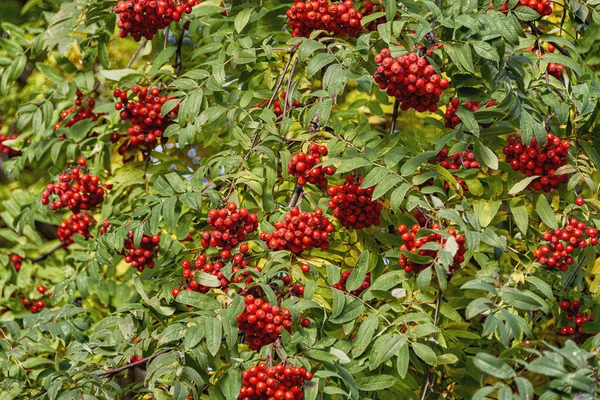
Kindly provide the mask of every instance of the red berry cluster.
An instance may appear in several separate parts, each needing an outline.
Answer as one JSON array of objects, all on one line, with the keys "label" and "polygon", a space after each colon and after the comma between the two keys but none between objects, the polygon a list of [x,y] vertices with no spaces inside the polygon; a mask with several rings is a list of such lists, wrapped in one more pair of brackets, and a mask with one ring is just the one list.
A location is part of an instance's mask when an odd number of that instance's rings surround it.
[{"label": "red berry cluster", "polygon": [[581,325],[592,320],[592,312],[588,316],[580,312],[581,303],[577,300],[574,300],[570,302],[567,300],[563,300],[560,304],[560,308],[566,312],[566,317],[567,321],[572,321],[573,319],[575,323],[575,327],[571,326],[563,326],[560,331],[561,336],[567,336],[574,335],[576,332],[580,335],[585,335],[580,338],[584,339],[586,335],[581,326]]},{"label": "red berry cluster", "polygon": [[[104,200],[105,188],[100,184],[98,175],[91,175],[86,173],[82,175],[80,168],[72,168],[70,173],[66,172],[59,175],[59,183],[53,184],[48,184],[42,194],[41,204],[50,206],[51,211],[66,207],[74,213],[78,213],[82,210],[90,210],[101,204]],[[50,202],[50,196],[54,194],[59,196],[58,200]],[[108,189],[112,186],[104,185]]]},{"label": "red berry cluster", "polygon": [[238,395],[238,399],[243,400],[302,400],[304,397],[303,388],[304,382],[312,379],[313,374],[305,369],[300,367],[282,364],[270,367],[264,362],[260,362],[257,366],[253,366],[242,372],[242,386]]},{"label": "red berry cluster", "polygon": [[321,162],[321,156],[327,155],[328,151],[327,147],[323,145],[319,146],[317,143],[311,142],[307,153],[300,152],[292,157],[288,164],[287,171],[290,174],[296,177],[296,182],[300,185],[304,185],[308,183],[314,184],[321,188],[325,188],[328,183],[326,175],[331,175],[335,172],[333,166],[319,167],[314,167]]},{"label": "red berry cluster", "polygon": [[449,86],[448,80],[441,78],[425,57],[421,58],[415,53],[410,53],[393,59],[389,49],[385,48],[374,58],[377,66],[374,76],[375,81],[381,89],[385,89],[389,96],[395,97],[401,104],[401,109],[405,111],[412,108],[420,112],[427,111],[436,112],[441,92]]},{"label": "red berry cluster", "polygon": [[57,229],[57,235],[59,240],[63,242],[63,247],[66,248],[73,243],[75,234],[82,235],[87,240],[92,236],[89,230],[93,226],[97,224],[93,217],[86,213],[80,213],[78,214],[73,214],[61,223]]},{"label": "red berry cluster", "polygon": [[[273,105],[273,110],[277,118],[283,114],[284,106],[284,102],[286,98],[286,93],[282,92],[280,96],[281,100],[278,98],[274,100]],[[251,108],[259,108],[264,106],[268,104],[270,100],[266,99],[258,104]],[[301,107],[302,103],[294,99],[291,105],[292,108]]]},{"label": "red berry cluster", "polygon": [[438,163],[444,168],[450,170],[458,170],[462,168],[469,169],[475,169],[480,168],[480,164],[476,160],[476,156],[472,151],[466,150],[453,154],[449,155],[449,148],[443,148],[432,162]]},{"label": "red berry cluster", "polygon": [[[77,97],[73,106],[61,112],[59,121],[54,126],[55,131],[59,129],[64,123],[64,127],[68,128],[80,121],[86,119],[91,119],[92,121],[96,121],[100,115],[93,112],[95,105],[95,100],[91,98],[88,99],[86,105],[86,97],[78,90],[76,94]],[[65,123],[66,118],[69,120]],[[67,118],[73,116],[69,119]]]},{"label": "red berry cluster", "polygon": [[504,147],[503,152],[506,156],[506,161],[509,162],[513,170],[518,170],[524,173],[528,176],[540,175],[540,177],[535,179],[529,184],[529,188],[536,190],[542,190],[547,192],[558,187],[560,183],[564,183],[568,181],[567,174],[555,175],[556,170],[567,163],[568,150],[571,145],[570,140],[563,140],[548,132],[546,143],[541,151],[535,138],[526,147],[522,140],[510,135],[508,141],[508,145]]},{"label": "red berry cluster", "polygon": [[328,237],[334,231],[334,227],[324,215],[322,210],[318,209],[314,212],[308,212],[300,211],[299,207],[294,207],[284,216],[284,220],[279,220],[275,222],[274,226],[276,230],[270,233],[264,232],[260,234],[260,239],[266,242],[268,247],[273,250],[289,250],[296,254],[318,248],[325,250],[329,248]]},{"label": "red berry cluster", "polygon": [[174,98],[167,96],[161,96],[159,88],[153,88],[133,86],[131,99],[126,91],[119,89],[115,89],[113,93],[118,100],[115,104],[115,109],[119,111],[121,120],[129,120],[132,125],[127,131],[129,135],[129,142],[132,147],[140,147],[153,148],[162,137],[165,129],[172,123],[172,119],[178,115],[179,104],[174,107],[168,114],[163,116],[161,110],[164,103]]},{"label": "red berry cluster", "polygon": [[346,177],[346,183],[328,187],[328,193],[331,197],[328,204],[328,208],[333,209],[333,216],[345,227],[356,229],[360,229],[372,226],[377,226],[380,222],[380,215],[382,208],[381,203],[372,200],[372,196],[375,186],[364,189],[360,187],[364,178],[360,178],[350,175]]},{"label": "red berry cluster", "polygon": [[342,2],[336,3],[325,0],[306,1],[304,0],[294,0],[295,4],[294,3],[286,13],[290,21],[290,26],[292,30],[292,37],[309,37],[312,32],[316,30],[322,30],[333,36],[345,36],[356,37],[362,30],[361,18],[364,16],[354,8],[354,2],[351,0],[346,0]]},{"label": "red berry cluster", "polygon": [[598,243],[598,232],[596,228],[590,227],[574,218],[571,218],[568,224],[562,229],[557,229],[551,232],[546,232],[542,235],[542,239],[547,243],[534,251],[534,255],[542,265],[546,265],[548,269],[558,269],[563,272],[568,270],[569,266],[575,261],[571,254],[577,249],[585,248],[588,244],[593,246]]},{"label": "red berry cluster", "polygon": [[252,350],[258,350],[265,345],[275,342],[280,337],[282,327],[289,331],[291,330],[292,324],[290,309],[285,308],[281,309],[279,306],[273,305],[259,298],[249,295],[245,298],[245,309],[237,318],[238,325],[239,329],[245,333],[247,342]]},{"label": "red berry cluster", "polygon": [[108,220],[103,220],[102,222],[102,226],[99,231],[100,234],[106,234],[111,224],[110,223]]},{"label": "red berry cluster", "polygon": [[133,363],[138,362],[143,360],[143,357],[135,355],[133,355],[129,358],[129,362],[130,364]]},{"label": "red berry cluster", "polygon": [[[461,120],[456,113],[460,103],[458,98],[453,98],[450,103],[447,107],[444,115],[445,119],[445,123],[446,127],[453,129],[461,122]],[[467,101],[463,104],[472,112],[477,111],[480,107],[481,102],[477,101]],[[495,106],[497,103],[492,99],[485,104],[485,108],[489,108]],[[488,127],[492,124],[479,124],[484,127]]]},{"label": "red berry cluster", "polygon": [[131,264],[131,266],[141,272],[143,271],[145,267],[152,269],[154,267],[154,263],[153,259],[155,255],[159,250],[160,235],[154,235],[150,236],[145,234],[144,233],[140,243],[140,247],[136,248],[134,245],[134,231],[129,231],[128,235],[125,239],[124,244],[125,262]]},{"label": "red berry cluster", "polygon": [[[542,16],[546,16],[552,14],[552,7],[551,0],[520,0],[519,3],[514,7],[516,8],[521,6],[525,6],[530,8],[534,10]],[[509,1],[506,1],[504,5],[498,10],[502,12],[508,11]],[[490,2],[489,9],[493,8],[493,2]]]},{"label": "red berry cluster", "polygon": [[190,13],[193,6],[201,2],[197,0],[132,0],[119,0],[114,8],[114,12],[120,16],[117,25],[120,30],[120,37],[125,38],[129,33],[136,41],[140,41],[142,37],[151,40],[154,35],[160,30],[166,28],[173,21],[178,22],[184,13]]},{"label": "red berry cluster", "polygon": [[[371,283],[371,275],[369,271],[365,276],[364,280],[360,286],[356,289],[350,292],[353,296],[359,296],[363,292],[369,288]],[[342,273],[339,282],[333,285],[333,288],[343,291],[346,291],[346,283],[353,270],[353,269]]]},{"label": "red berry cluster", "polygon": [[[186,260],[182,262],[183,271],[182,272],[182,277],[187,280],[187,286],[185,290],[206,293],[212,288],[200,284],[194,280],[194,276],[198,270],[214,276],[220,281],[220,289],[227,292],[230,282],[220,270],[224,267],[224,263],[230,256],[229,251],[225,250],[221,254],[221,259],[215,259],[209,260],[205,254],[199,254],[193,262]],[[242,254],[236,254],[233,258],[232,275],[234,276],[233,281],[237,283],[243,282],[250,283],[251,279],[250,272],[246,269],[248,265],[248,261],[244,258]],[[244,244],[240,247],[246,246],[246,252],[248,246]],[[245,271],[239,274],[236,273],[243,270]],[[224,254],[227,257],[223,258]]]},{"label": "red berry cluster", "polygon": [[[443,246],[446,240],[439,233],[431,233],[428,235],[416,238],[418,233],[423,228],[416,224],[409,228],[405,225],[399,225],[398,230],[404,243],[400,247],[400,252],[407,251],[419,256],[428,256],[434,259],[437,257],[438,250],[425,250],[421,249],[426,243],[433,242],[439,243]],[[465,257],[466,250],[465,246],[466,240],[464,236],[453,229],[446,231],[455,238],[458,245],[458,249],[454,257],[454,263],[450,267],[450,272],[458,270]],[[399,258],[398,264],[404,268],[404,271],[408,273],[413,272],[417,273],[431,266],[432,262],[424,264],[420,264],[411,260],[403,254]],[[433,224],[431,229],[436,230],[440,229],[439,224]]]},{"label": "red berry cluster", "polygon": [[[41,311],[46,305],[43,299],[35,300],[28,300],[24,295],[21,299],[23,306],[27,309],[33,313],[37,313]],[[36,289],[40,294],[44,295],[46,292],[46,287],[42,285],[39,285]]]},{"label": "red berry cluster", "polygon": [[0,134],[0,154],[5,154],[9,158],[17,157],[21,155],[23,153],[19,150],[16,150],[3,144],[4,141],[10,140],[14,140],[18,138],[18,134],[15,133],[7,135],[5,134]]},{"label": "red berry cluster", "polygon": [[24,258],[16,254],[12,254],[10,257],[10,259],[12,263],[15,268],[16,272],[19,272],[22,266],[22,262]]},{"label": "red berry cluster", "polygon": [[246,235],[255,231],[258,227],[258,218],[256,214],[252,214],[245,208],[238,209],[236,203],[229,203],[226,208],[218,209],[211,209],[208,214],[207,221],[212,231],[203,232],[201,244],[205,247],[219,247],[228,250],[246,240]]}]

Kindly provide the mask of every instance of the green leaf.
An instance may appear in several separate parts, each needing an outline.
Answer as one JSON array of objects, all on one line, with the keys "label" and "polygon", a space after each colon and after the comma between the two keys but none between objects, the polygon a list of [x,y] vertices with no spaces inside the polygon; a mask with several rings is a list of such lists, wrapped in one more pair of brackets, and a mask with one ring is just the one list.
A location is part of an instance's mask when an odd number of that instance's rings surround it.
[{"label": "green leaf", "polygon": [[201,271],[197,271],[194,275],[194,281],[195,281],[204,286],[211,287],[219,287],[221,284],[219,279],[215,276]]},{"label": "green leaf", "polygon": [[333,55],[329,53],[318,53],[309,63],[307,69],[307,73],[309,77],[313,76],[313,75],[322,70],[328,65],[334,61],[335,59]]},{"label": "green leaf", "polygon": [[414,156],[401,166],[401,175],[406,176],[410,175],[414,172],[425,162],[429,159],[437,155],[437,151],[427,151]]},{"label": "green leaf", "polygon": [[354,339],[352,349],[352,355],[355,359],[362,354],[371,343],[371,341],[377,329],[378,325],[378,318],[376,314],[371,314],[361,323],[357,333]]},{"label": "green leaf", "polygon": [[359,168],[373,165],[373,163],[363,158],[355,158],[351,159],[345,160],[336,168],[336,173],[341,174],[352,171]]},{"label": "green leaf", "polygon": [[529,216],[527,208],[522,199],[518,198],[510,200],[510,207],[513,218],[517,226],[522,233],[526,235],[528,228],[528,220]]},{"label": "green leaf", "polygon": [[588,142],[583,141],[579,141],[579,144],[584,151],[594,164],[596,168],[600,170],[600,154],[591,146],[590,146]]},{"label": "green leaf", "polygon": [[492,222],[499,210],[501,205],[502,205],[502,201],[498,200],[491,201],[485,200],[479,200],[481,201],[474,202],[473,205],[475,213],[478,217],[482,227],[486,227]]},{"label": "green leaf", "polygon": [[567,67],[579,74],[583,74],[583,69],[580,64],[576,62],[573,58],[563,55],[559,53],[545,53],[541,58],[549,63],[555,63],[562,64]]},{"label": "green leaf", "polygon": [[357,261],[356,265],[348,278],[346,284],[346,289],[349,293],[357,289],[361,286],[368,271],[369,259],[370,254],[368,250],[364,250],[360,255]]},{"label": "green leaf", "polygon": [[412,186],[408,183],[405,182],[392,192],[390,200],[392,211],[396,212],[399,208],[404,200],[405,196]]},{"label": "green leaf", "polygon": [[527,6],[520,6],[518,7],[512,11],[517,17],[519,19],[523,21],[532,21],[536,20],[540,18],[540,14],[538,13],[533,9]]},{"label": "green leaf", "polygon": [[508,194],[511,195],[515,195],[519,193],[529,186],[529,184],[539,177],[538,175],[534,175],[534,176],[527,177],[518,182],[509,190]]},{"label": "green leaf", "polygon": [[253,8],[245,8],[237,15],[234,21],[235,30],[239,33],[243,30],[248,23],[251,15],[254,10]]},{"label": "green leaf", "polygon": [[63,76],[58,70],[51,66],[40,62],[39,62],[37,63],[36,64],[36,68],[48,79],[54,82],[55,83],[60,83],[64,82],[64,78]]},{"label": "green leaf", "polygon": [[465,106],[464,105],[460,105],[456,112],[457,116],[461,119],[461,123],[462,122],[469,132],[473,133],[478,138],[480,134],[480,128],[478,123],[472,111]]},{"label": "green leaf", "polygon": [[381,375],[370,376],[364,377],[357,379],[356,383],[360,390],[365,391],[376,391],[386,389],[392,386],[396,383],[396,378],[390,375],[381,374]]},{"label": "green leaf", "polygon": [[220,347],[222,339],[222,324],[220,319],[216,317],[211,318],[205,318],[205,335],[206,339],[207,347],[210,353],[214,356],[216,355]]},{"label": "green leaf", "polygon": [[566,374],[567,372],[564,367],[561,358],[560,361],[562,362],[557,362],[557,359],[551,359],[547,357],[543,357],[537,359],[533,361],[527,366],[527,370],[539,374],[552,377],[560,377]]},{"label": "green leaf", "polygon": [[488,147],[482,143],[475,143],[474,148],[475,152],[478,158],[479,159],[492,170],[497,170],[499,165],[498,158],[494,152]]},{"label": "green leaf", "polygon": [[376,200],[383,196],[390,190],[404,180],[400,176],[389,174],[383,181],[376,185],[372,195],[372,200]]},{"label": "green leaf", "polygon": [[408,344],[404,344],[404,345],[400,347],[398,351],[397,366],[397,371],[400,377],[403,379],[405,378],[408,372],[409,360],[409,348]]},{"label": "green leaf", "polygon": [[141,76],[141,74],[135,70],[131,69],[121,69],[117,70],[104,70],[100,71],[100,74],[108,80],[119,81],[126,77],[131,77],[129,76],[137,75]]},{"label": "green leaf", "polygon": [[388,169],[381,167],[376,167],[368,173],[361,184],[361,188],[366,189],[372,186],[379,184],[384,178],[390,174],[390,172]]},{"label": "green leaf", "polygon": [[[383,363],[395,356],[401,347],[407,343],[407,336],[402,334],[394,335],[384,342],[377,341],[371,353],[370,358],[370,362],[369,366],[372,371],[377,368]],[[387,336],[385,334],[382,338]]]},{"label": "green leaf", "polygon": [[531,283],[532,284],[545,296],[549,299],[553,299],[554,297],[553,291],[550,285],[539,278],[531,275],[530,275],[525,278],[527,282]]},{"label": "green leaf", "polygon": [[385,12],[386,12],[386,17],[387,21],[393,21],[396,14],[397,8],[397,1],[395,0],[383,0]]},{"label": "green leaf", "polygon": [[558,227],[555,214],[548,202],[545,196],[542,194],[538,196],[536,204],[536,210],[541,220],[549,227],[553,229],[557,229]]},{"label": "green leaf", "polygon": [[411,344],[412,349],[418,357],[426,363],[433,366],[437,366],[437,357],[434,351],[430,347],[420,343],[416,342]]},{"label": "green leaf", "polygon": [[487,353],[480,352],[476,354],[476,355],[473,361],[474,365],[478,368],[483,372],[487,374],[495,377],[499,379],[513,379],[516,375],[515,371],[505,362]]},{"label": "green leaf", "polygon": [[495,47],[486,42],[480,41],[473,41],[469,43],[473,46],[476,53],[482,57],[492,61],[500,62],[500,58],[497,51]]}]

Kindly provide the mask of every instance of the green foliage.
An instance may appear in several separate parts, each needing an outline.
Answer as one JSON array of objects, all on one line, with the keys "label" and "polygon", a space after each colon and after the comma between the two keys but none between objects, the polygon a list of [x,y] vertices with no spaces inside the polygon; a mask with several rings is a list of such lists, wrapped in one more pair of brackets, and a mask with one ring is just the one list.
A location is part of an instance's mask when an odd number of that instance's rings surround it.
[{"label": "green foliage", "polygon": [[[534,256],[543,232],[563,227],[571,216],[598,228],[600,165],[600,80],[600,1],[556,1],[553,14],[542,19],[531,9],[509,0],[510,11],[500,11],[505,2],[473,1],[382,1],[385,10],[364,18],[364,26],[386,15],[387,21],[353,39],[314,34],[309,38],[292,38],[285,12],[293,2],[236,0],[228,4],[207,0],[146,42],[119,37],[113,0],[28,0],[18,16],[6,12],[0,25],[0,108],[4,133],[18,132],[20,136],[2,143],[23,153],[18,157],[1,159],[0,202],[0,399],[65,399],[69,398],[238,399],[242,371],[262,360],[286,360],[315,373],[304,387],[305,399],[592,399],[600,395],[598,354],[600,323],[584,323],[582,333],[568,340],[558,333],[569,323],[559,305],[562,300],[579,300],[588,314],[599,315],[597,246],[585,247],[565,273],[545,268]],[[199,253],[216,254],[201,247],[201,233],[209,229],[206,214],[229,200],[258,215],[260,228],[249,237],[252,290],[290,310],[294,325],[274,343],[252,352],[236,321],[244,309],[245,282],[233,283],[224,292],[215,276],[198,272],[195,281],[212,289],[205,294],[183,290],[174,298],[173,289],[182,288],[181,263]],[[340,184],[350,174],[363,176],[362,188],[375,187],[372,197],[383,205],[380,225],[358,230],[343,228],[333,217],[326,191],[308,183],[300,194],[287,170],[289,160],[313,141],[329,148],[321,166],[336,166],[330,184]],[[428,60],[451,83],[434,114],[403,111],[373,82],[374,56],[384,47],[394,54],[433,47]],[[76,234],[74,243],[64,250],[55,233],[56,226],[70,214],[40,205],[41,192],[80,157],[86,157],[89,170],[111,185],[103,205],[93,213],[97,224],[89,241]],[[163,133],[167,141],[153,149],[120,151],[111,134],[127,135],[128,125],[114,108],[114,88],[128,90],[135,84],[158,87],[170,93],[160,112],[165,116],[179,105],[177,116]],[[545,144],[547,131],[571,142],[567,163],[555,175],[568,174],[569,181],[547,194],[529,188],[537,176],[528,177],[510,167],[502,150],[510,134]],[[309,211],[320,208],[335,222],[329,248],[296,254],[268,249],[258,232],[273,232],[273,224],[295,205]],[[155,267],[139,273],[123,260],[123,245],[130,230],[137,245],[144,234],[161,236]],[[400,250],[399,224],[415,225],[421,216],[429,222],[421,234],[444,234],[444,243],[427,243],[435,258]],[[451,155],[471,148],[482,168],[453,170],[431,162],[445,146]],[[77,91],[95,99],[96,120],[85,119],[68,126]],[[449,272],[459,245],[445,228],[453,228],[465,236],[467,252],[459,270]],[[446,128],[443,112],[453,96],[461,100],[456,128]],[[405,272],[397,263],[401,255],[431,266],[417,274]],[[22,304],[21,297],[47,302],[42,311],[33,314]],[[549,62],[565,65],[562,80],[546,72]],[[284,284],[285,273],[304,290],[302,296]],[[539,56],[527,48],[546,48],[549,42],[558,49]],[[462,105],[464,101],[482,102],[476,112]],[[230,262],[222,270],[229,281],[235,276]],[[369,274],[370,288],[353,295]],[[332,287],[352,269],[343,288]],[[100,234],[103,219],[111,222],[108,233]],[[19,272],[9,257],[23,257]],[[49,289],[44,296],[35,290],[41,283]],[[573,205],[576,196],[586,199],[582,207]],[[299,323],[300,316],[311,319],[308,328]],[[132,366],[132,355],[145,360]],[[283,112],[273,112],[277,100]]]}]

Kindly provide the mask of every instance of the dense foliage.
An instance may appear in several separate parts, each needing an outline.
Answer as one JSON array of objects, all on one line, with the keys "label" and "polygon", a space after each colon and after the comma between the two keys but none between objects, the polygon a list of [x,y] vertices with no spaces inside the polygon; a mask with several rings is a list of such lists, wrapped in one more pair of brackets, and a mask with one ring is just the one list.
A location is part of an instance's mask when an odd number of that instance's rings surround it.
[{"label": "dense foliage", "polygon": [[309,1],[127,0],[2,0],[0,18],[0,164],[0,400],[9,399],[323,399],[592,399],[600,396],[600,326],[598,245],[600,170],[600,0],[545,1],[438,0]]}]

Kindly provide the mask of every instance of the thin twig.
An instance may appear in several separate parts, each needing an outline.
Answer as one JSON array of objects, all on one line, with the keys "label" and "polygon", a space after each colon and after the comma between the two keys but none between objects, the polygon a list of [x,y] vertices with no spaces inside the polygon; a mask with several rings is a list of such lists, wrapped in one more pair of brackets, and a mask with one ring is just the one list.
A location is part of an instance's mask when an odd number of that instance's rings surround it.
[{"label": "thin twig", "polygon": [[176,54],[175,67],[175,72],[177,76],[180,74],[182,67],[182,48],[184,36],[184,34],[186,30],[186,26],[189,26],[189,21],[184,24],[184,25],[178,39],[177,44]]},{"label": "thin twig", "polygon": [[278,94],[286,74],[289,67],[297,49],[301,43],[297,43],[291,50],[290,52],[290,56],[273,91],[272,97],[270,99],[266,107],[267,109],[271,109],[270,108]]},{"label": "thin twig", "polygon": [[39,262],[44,260],[48,257],[55,251],[61,248],[62,248],[64,243],[61,241],[48,250],[44,253],[39,256],[35,259],[33,261],[34,263]]},{"label": "thin twig", "polygon": [[139,47],[137,49],[132,56],[128,63],[126,67],[126,69],[130,68],[134,61],[137,57],[141,51],[144,46],[146,45],[147,41],[146,39],[143,39],[140,43]]},{"label": "thin twig", "polygon": [[[567,57],[572,58],[568,51],[561,47],[561,45],[554,42],[549,41],[548,43],[552,44],[560,53]],[[537,28],[533,22],[530,22],[529,25],[532,31],[535,35],[539,37],[542,33],[543,35],[545,33],[538,28]]]},{"label": "thin twig", "polygon": [[147,174],[150,162],[151,157],[151,153],[149,151],[146,155],[146,161],[144,170],[144,174],[145,188],[146,194],[149,194],[149,183],[148,174]]},{"label": "thin twig", "polygon": [[97,377],[114,375],[126,370],[130,369],[139,365],[145,364],[158,356],[166,353],[172,351],[172,349],[164,349],[147,357],[135,362],[129,363],[121,367],[109,370],[96,374]]},{"label": "thin twig", "polygon": [[288,103],[292,104],[293,102],[290,98],[290,96],[291,86],[294,74],[299,61],[299,60],[296,56],[296,58],[292,67],[289,74],[287,87],[286,92],[286,99],[285,97],[283,112],[282,117],[285,117],[287,113],[287,109]]},{"label": "thin twig", "polygon": [[391,135],[395,132],[396,122],[398,117],[400,102],[396,99],[394,104],[393,111],[392,120],[390,130],[390,135]]},{"label": "thin twig", "polygon": [[571,283],[574,278],[575,274],[578,272],[586,258],[584,255],[575,269],[570,275],[563,287],[562,289],[563,293],[566,289]]}]

